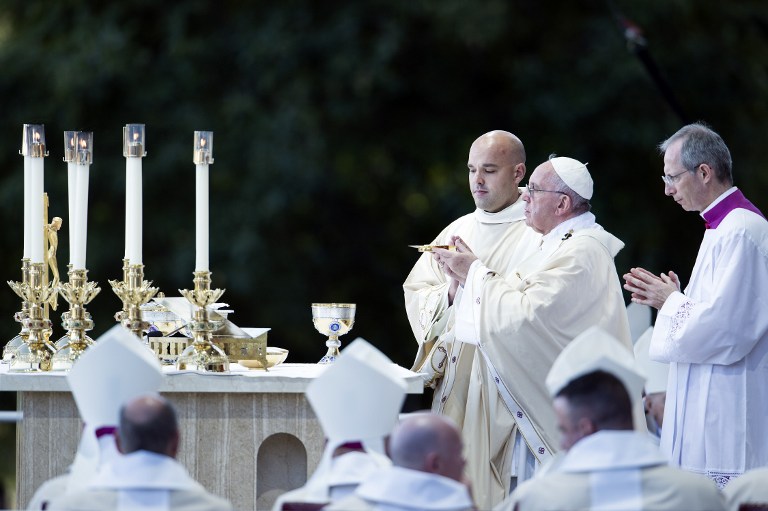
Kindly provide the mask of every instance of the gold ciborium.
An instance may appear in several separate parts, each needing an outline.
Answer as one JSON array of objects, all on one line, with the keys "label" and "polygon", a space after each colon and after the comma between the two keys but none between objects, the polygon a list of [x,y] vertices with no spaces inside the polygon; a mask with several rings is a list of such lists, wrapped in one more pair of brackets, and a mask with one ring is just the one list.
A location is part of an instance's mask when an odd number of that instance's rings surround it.
[{"label": "gold ciborium", "polygon": [[43,306],[52,302],[52,298],[57,291],[52,284],[43,284],[44,263],[30,263],[28,281],[27,283],[7,282],[18,296],[29,304],[29,316],[23,319],[22,324],[28,333],[24,343],[18,347],[9,367],[9,372],[30,372],[49,371],[51,367],[51,360],[55,350],[49,342],[49,337],[51,333],[51,321],[44,317]]},{"label": "gold ciborium", "polygon": [[211,341],[213,332],[223,327],[223,321],[215,321],[210,318],[208,307],[216,302],[226,290],[218,289],[210,289],[211,271],[194,271],[194,290],[178,290],[189,302],[198,307],[193,314],[193,318],[189,326],[193,337],[192,342],[178,357],[176,363],[176,368],[180,370],[190,370],[210,372],[229,372],[229,359],[222,349]]},{"label": "gold ciborium", "polygon": [[93,342],[86,332],[92,330],[94,325],[90,315],[84,308],[101,290],[95,282],[87,281],[87,269],[70,269],[68,273],[69,281],[59,286],[59,291],[62,296],[70,305],[70,309],[62,315],[62,326],[67,330],[67,334],[56,343],[57,351],[53,358],[53,370],[66,370],[71,369],[72,365]]},{"label": "gold ciborium", "polygon": [[326,343],[328,349],[325,355],[318,363],[321,364],[328,364],[334,362],[339,355],[339,348],[341,344],[339,337],[347,333],[352,327],[354,323],[356,304],[342,303],[312,303],[312,309],[313,323],[317,331],[324,335],[328,336]]}]

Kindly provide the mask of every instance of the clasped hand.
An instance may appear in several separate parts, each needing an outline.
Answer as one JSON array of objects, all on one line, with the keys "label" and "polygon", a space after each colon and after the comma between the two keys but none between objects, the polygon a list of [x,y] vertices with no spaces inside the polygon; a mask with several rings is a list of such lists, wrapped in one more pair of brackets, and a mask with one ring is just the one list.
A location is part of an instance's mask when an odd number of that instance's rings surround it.
[{"label": "clasped hand", "polygon": [[661,308],[666,300],[673,292],[680,291],[680,284],[678,276],[672,270],[666,274],[662,273],[658,276],[642,268],[631,268],[629,273],[625,274],[623,277],[625,281],[623,288],[631,292],[631,298],[632,302],[638,303],[651,306],[657,309]]}]

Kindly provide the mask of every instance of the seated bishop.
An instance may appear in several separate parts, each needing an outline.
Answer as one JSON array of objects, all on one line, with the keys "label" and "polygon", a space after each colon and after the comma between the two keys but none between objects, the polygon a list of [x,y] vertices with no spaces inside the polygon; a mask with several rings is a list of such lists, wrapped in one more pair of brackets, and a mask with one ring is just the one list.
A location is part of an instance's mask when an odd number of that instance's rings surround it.
[{"label": "seated bishop", "polygon": [[65,495],[85,488],[100,467],[118,456],[115,440],[120,407],[130,399],[144,393],[158,391],[162,381],[160,362],[128,331],[118,324],[97,339],[94,345],[88,349],[69,371],[66,378],[84,425],[79,445],[74,460],[68,472],[47,481],[38,488],[28,505],[28,510],[41,510],[50,509],[53,501]]},{"label": "seated bishop", "polygon": [[306,396],[318,419],[326,437],[326,446],[318,467],[304,486],[281,495],[274,504],[272,511],[285,511],[319,509],[352,493],[359,484],[378,469],[389,466],[391,462],[385,453],[385,438],[389,435],[397,421],[407,390],[405,381],[392,361],[363,339],[357,339],[343,350],[339,358],[308,386]]},{"label": "seated bishop", "polygon": [[56,501],[50,511],[232,511],[232,506],[228,501],[210,494],[188,474],[187,470],[176,460],[180,442],[180,435],[176,413],[172,405],[158,394],[145,394],[132,399],[121,408],[118,437],[118,446],[121,454],[100,467],[84,490],[72,493]]},{"label": "seated bishop", "polygon": [[324,508],[329,511],[473,511],[475,507],[464,474],[465,461],[460,430],[450,418],[432,413],[410,414],[396,426],[392,433],[389,444],[389,451],[392,461],[392,466],[379,470],[358,486],[354,494]]},{"label": "seated bishop", "polygon": [[569,510],[595,509],[614,510],[655,510],[719,511],[724,509],[722,499],[714,483],[705,477],[670,467],[656,444],[647,433],[633,430],[633,405],[640,402],[645,376],[635,362],[633,354],[602,329],[592,326],[572,341],[556,359],[546,379],[546,384],[552,398],[563,450],[542,473],[521,485],[498,507],[496,511]]}]

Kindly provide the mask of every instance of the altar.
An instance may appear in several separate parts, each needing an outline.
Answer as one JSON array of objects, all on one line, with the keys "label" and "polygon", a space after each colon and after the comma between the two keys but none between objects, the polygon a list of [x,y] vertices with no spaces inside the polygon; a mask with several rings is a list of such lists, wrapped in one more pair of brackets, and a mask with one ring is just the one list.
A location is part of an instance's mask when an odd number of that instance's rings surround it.
[{"label": "altar", "polygon": [[[176,406],[181,432],[181,441],[178,459],[207,490],[230,501],[235,509],[269,509],[280,493],[304,484],[319,462],[324,444],[323,432],[304,394],[308,384],[328,366],[313,364],[281,364],[267,371],[250,370],[233,363],[229,374],[180,372],[166,367],[160,392]],[[18,409],[24,414],[17,430],[16,471],[17,508],[25,509],[35,490],[45,481],[66,471],[77,449],[82,423],[63,372],[27,374],[7,373],[7,364],[0,364],[0,390],[18,392]],[[411,394],[423,393],[422,377],[399,366],[394,366],[402,373]]]}]

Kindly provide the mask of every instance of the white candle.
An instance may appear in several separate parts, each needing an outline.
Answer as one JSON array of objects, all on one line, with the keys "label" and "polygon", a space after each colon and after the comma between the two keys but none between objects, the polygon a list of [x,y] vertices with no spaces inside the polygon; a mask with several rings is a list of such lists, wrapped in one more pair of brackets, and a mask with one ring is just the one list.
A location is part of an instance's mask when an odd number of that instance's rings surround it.
[{"label": "white candle", "polygon": [[64,137],[65,151],[64,160],[67,164],[68,198],[68,213],[69,235],[69,248],[70,264],[73,264],[73,254],[75,243],[76,217],[75,207],[76,203],[76,174],[75,151],[76,131],[64,131]]},{"label": "white candle", "polygon": [[208,201],[209,187],[209,164],[198,164],[196,167],[196,256],[195,271],[209,271],[209,205]]},{"label": "white candle", "polygon": [[77,228],[72,251],[72,261],[73,269],[86,269],[87,224],[88,198],[89,176],[89,164],[76,164],[77,178],[76,205],[76,224]]},{"label": "white candle", "polygon": [[31,219],[31,174],[30,157],[25,155],[24,158],[24,235],[23,258],[28,259],[30,255]]},{"label": "white candle", "polygon": [[146,154],[144,137],[145,133],[143,124],[128,124],[123,129],[123,151],[126,158],[126,251],[125,256],[131,265],[142,265],[142,158]]},{"label": "white candle", "polygon": [[27,219],[25,231],[26,242],[24,251],[32,263],[44,263],[44,238],[45,232],[44,207],[44,174],[45,138],[43,125],[37,125],[25,124],[21,153],[25,158],[25,182],[27,186],[25,192],[25,204],[25,220]]},{"label": "white candle", "polygon": [[130,198],[132,195],[133,182],[131,168],[128,162],[132,158],[126,158],[126,184],[125,207],[125,236],[124,255],[124,259],[129,259],[130,248],[132,244],[131,239],[131,231],[132,233],[131,225],[133,217]]},{"label": "white candle", "polygon": [[31,225],[30,236],[30,251],[29,255],[31,263],[44,263],[44,236],[45,232],[44,209],[44,162],[43,157],[30,157],[30,164],[31,190],[31,201],[30,221]]},{"label": "white candle", "polygon": [[92,163],[92,132],[80,132],[77,139],[78,149],[76,160],[76,175],[75,222],[76,228],[74,241],[72,250],[73,254],[72,259],[73,269],[86,269],[87,225],[88,203],[89,171],[90,164]]},{"label": "white candle", "polygon": [[213,133],[209,131],[194,131],[194,145],[193,160],[196,166],[196,254],[195,271],[209,271],[209,163],[213,163],[212,152]]},{"label": "white candle", "polygon": [[131,215],[129,229],[129,238],[130,244],[127,256],[131,265],[138,265],[143,264],[142,261],[142,159],[131,157],[126,159],[126,164],[127,172],[131,174],[131,186],[127,203]]}]

